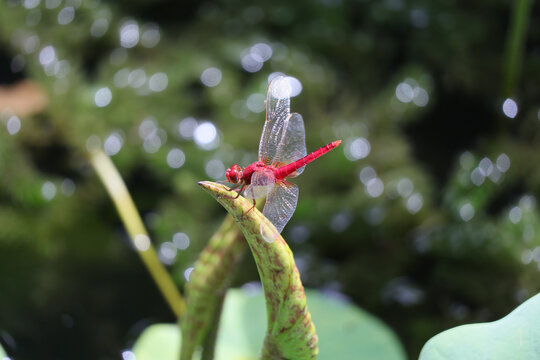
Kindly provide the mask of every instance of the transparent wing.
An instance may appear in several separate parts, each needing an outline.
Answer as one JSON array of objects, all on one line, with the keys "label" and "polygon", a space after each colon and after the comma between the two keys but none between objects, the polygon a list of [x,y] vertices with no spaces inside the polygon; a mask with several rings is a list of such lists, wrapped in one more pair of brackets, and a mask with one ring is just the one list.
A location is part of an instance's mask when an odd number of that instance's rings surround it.
[{"label": "transparent wing", "polygon": [[253,173],[251,179],[251,183],[244,191],[243,195],[247,198],[253,199],[257,199],[267,195],[270,190],[274,186],[275,180],[274,173],[270,170],[266,171],[257,171]]},{"label": "transparent wing", "polygon": [[269,193],[262,213],[271,221],[279,232],[281,232],[292,216],[296,208],[299,192],[298,187],[294,184],[282,181],[278,181]]},{"label": "transparent wing", "polygon": [[290,98],[291,88],[287,78],[280,76],[272,80],[268,88],[266,104],[266,119],[259,146],[259,160],[266,164],[271,164],[276,154],[278,145],[282,136],[284,130],[283,125],[289,116],[290,112]]},{"label": "transparent wing", "polygon": [[[291,163],[307,155],[305,140],[305,131],[303,119],[301,115],[297,113],[291,113],[283,124],[283,129],[272,164],[277,167]],[[296,176],[302,173],[305,167],[297,169],[290,177]]]}]

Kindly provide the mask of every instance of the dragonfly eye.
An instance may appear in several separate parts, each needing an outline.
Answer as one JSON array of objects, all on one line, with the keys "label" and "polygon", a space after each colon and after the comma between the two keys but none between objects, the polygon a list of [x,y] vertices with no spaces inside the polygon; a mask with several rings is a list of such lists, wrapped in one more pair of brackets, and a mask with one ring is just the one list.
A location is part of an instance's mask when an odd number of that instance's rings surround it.
[{"label": "dragonfly eye", "polygon": [[229,182],[235,184],[239,183],[242,179],[242,170],[240,166],[238,165],[232,165],[226,172],[226,177]]}]

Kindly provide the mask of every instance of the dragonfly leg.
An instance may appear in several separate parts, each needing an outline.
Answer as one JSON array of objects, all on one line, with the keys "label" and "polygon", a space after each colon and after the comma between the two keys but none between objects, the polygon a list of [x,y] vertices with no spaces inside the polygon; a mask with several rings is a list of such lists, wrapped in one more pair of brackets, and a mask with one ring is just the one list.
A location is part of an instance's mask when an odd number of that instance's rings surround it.
[{"label": "dragonfly leg", "polygon": [[256,201],[255,199],[251,199],[253,200],[253,206],[243,215],[245,215],[255,208],[256,206]]},{"label": "dragonfly leg", "polygon": [[247,214],[255,208],[256,204],[256,200],[254,199],[252,199],[253,203],[253,206],[245,212],[242,214],[242,218],[247,215]]},{"label": "dragonfly leg", "polygon": [[[237,192],[237,196],[235,197],[233,197],[233,199],[237,199],[244,190],[245,189],[247,185],[244,182],[244,185],[243,183],[241,187]],[[236,188],[238,186],[237,184]]]},{"label": "dragonfly leg", "polygon": [[238,190],[237,191],[237,195],[235,196],[220,196],[220,198],[235,199],[237,199],[245,188],[246,186],[246,184],[238,184],[231,188],[229,188],[229,192],[230,191],[236,190],[240,185],[242,187]]},{"label": "dragonfly leg", "polygon": [[236,197],[233,197],[233,199],[237,199],[240,195],[246,186],[245,184],[240,188],[242,189],[238,190],[237,195]]},{"label": "dragonfly leg", "polygon": [[[232,191],[236,189],[242,185],[243,184],[239,183],[235,185],[231,187],[227,190]],[[224,184],[229,184],[229,182],[227,181],[217,181],[217,183]]]}]

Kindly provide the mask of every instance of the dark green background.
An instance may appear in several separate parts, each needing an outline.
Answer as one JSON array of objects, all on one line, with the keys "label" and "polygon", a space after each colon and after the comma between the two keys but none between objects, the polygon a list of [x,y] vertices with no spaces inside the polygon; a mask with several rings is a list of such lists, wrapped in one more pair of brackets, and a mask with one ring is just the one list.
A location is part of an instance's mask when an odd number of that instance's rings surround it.
[{"label": "dark green background", "polygon": [[[21,131],[11,137],[6,130],[7,114],[0,115],[0,342],[13,359],[118,359],[147,324],[175,320],[128,242],[127,236],[108,196],[85,158],[85,143],[92,134],[104,140],[113,130],[123,134],[124,146],[113,158],[129,188],[157,247],[179,231],[189,234],[192,245],[168,268],[180,287],[184,274],[226,213],[195,184],[208,178],[204,164],[215,158],[228,166],[255,158],[265,114],[249,112],[243,105],[250,94],[265,92],[268,75],[277,70],[298,78],[304,91],[292,100],[292,109],[303,114],[309,151],[341,137],[345,144],[308,167],[299,179],[300,197],[297,211],[283,233],[295,253],[305,286],[341,293],[394,328],[413,359],[427,340],[440,331],[462,323],[496,320],[539,290],[540,228],[536,198],[540,192],[540,116],[540,8],[536,1],[351,1],[331,0],[284,2],[66,1],[51,9],[53,2],[42,0],[36,8],[26,9],[21,2],[5,0],[0,3],[0,82],[5,86],[27,78],[38,82],[49,96],[49,105],[37,115],[21,118]],[[126,50],[123,63],[111,62],[111,55],[119,46],[119,27],[127,21],[158,24],[162,39],[155,48],[136,47]],[[168,74],[166,91],[139,96],[133,89],[114,87],[113,75],[123,67]],[[190,116],[216,124],[222,146],[208,152],[176,134],[178,121]],[[470,174],[486,156],[494,165],[502,152],[510,158],[511,166],[496,182],[486,178],[481,186],[472,185]],[[154,155],[143,151],[137,128],[150,115],[167,134],[167,141]],[[260,41],[272,45],[275,55],[256,73],[245,72],[241,65],[242,53]],[[39,61],[39,50],[52,44],[59,59],[69,60],[71,72],[62,80],[46,75]],[[397,85],[404,82],[422,87],[430,94],[427,106],[400,103],[395,96]],[[396,193],[397,182],[408,177],[424,203],[415,214],[407,210],[405,199]],[[385,186],[382,196],[369,197],[358,175],[367,166],[373,167]],[[351,142],[360,137],[369,140],[371,151],[367,157],[353,161],[344,156]],[[219,85],[211,89],[200,82],[200,74],[208,67],[220,68],[224,77]],[[238,271],[236,285],[257,280],[256,269],[249,257]],[[185,152],[186,164],[179,169],[168,168],[165,156],[175,146]],[[103,86],[111,87],[113,98],[109,105],[100,109],[94,105],[94,93]],[[108,32],[97,38],[90,35],[92,23],[101,17],[109,20]],[[59,10],[73,5],[76,16],[68,25],[57,24]],[[502,104],[510,96],[520,108],[514,119],[504,116]],[[57,194],[50,202],[40,194],[46,180],[57,186]],[[66,196],[60,190],[65,177],[77,184],[74,195]],[[475,209],[473,218],[464,222],[459,212],[467,202]],[[39,36],[39,44],[33,51],[24,50],[25,40]],[[14,56],[25,64],[21,71],[13,71]],[[513,20],[513,6],[524,6]],[[57,89],[69,83],[68,91],[58,94]],[[510,219],[511,210],[522,217]],[[521,23],[523,32],[512,32]]]}]

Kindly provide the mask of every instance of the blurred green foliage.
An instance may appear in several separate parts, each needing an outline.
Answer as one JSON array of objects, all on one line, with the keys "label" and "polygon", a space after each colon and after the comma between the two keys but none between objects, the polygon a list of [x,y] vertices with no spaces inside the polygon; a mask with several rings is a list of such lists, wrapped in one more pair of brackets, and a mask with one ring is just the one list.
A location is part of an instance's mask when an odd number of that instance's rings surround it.
[{"label": "blurred green foliage", "polygon": [[[28,78],[41,84],[50,103],[38,114],[16,118],[3,112],[0,123],[0,342],[13,358],[116,359],[148,323],[173,319],[137,257],[107,195],[86,160],[86,147],[111,141],[122,148],[112,158],[124,177],[156,245],[170,244],[178,231],[189,235],[190,247],[164,259],[180,287],[185,273],[225,214],[195,183],[219,175],[221,166],[254,161],[265,115],[249,110],[248,101],[253,94],[264,95],[269,74],[279,71],[299,79],[304,90],[292,100],[292,110],[304,115],[309,151],[341,137],[344,145],[310,166],[296,181],[301,190],[297,211],[283,233],[295,254],[305,285],[340,292],[396,329],[412,358],[417,356],[423,343],[437,332],[465,322],[494,320],[539,290],[540,228],[536,198],[540,192],[539,89],[540,78],[538,4],[533,4],[528,14],[530,27],[526,29],[515,89],[503,90],[505,44],[509,35],[510,3],[506,1],[342,1],[245,3],[238,1],[217,2],[37,0],[0,2],[0,81],[6,84]],[[179,132],[179,122],[188,117],[215,125],[220,146],[207,151]],[[270,44],[274,53],[258,72],[247,72],[240,63],[256,43]],[[200,75],[209,67],[219,68],[223,77],[216,87],[203,86]],[[258,279],[253,262],[247,258],[235,284]],[[182,150],[186,162],[177,170],[167,165],[167,156],[174,147]],[[149,79],[156,73],[166,73],[168,83],[163,91],[150,91]],[[516,118],[506,117],[501,109],[508,93],[519,107]],[[112,93],[109,105],[96,107],[96,93],[107,86]],[[137,41],[128,37],[122,48],[120,34],[127,25],[137,29]]]}]

